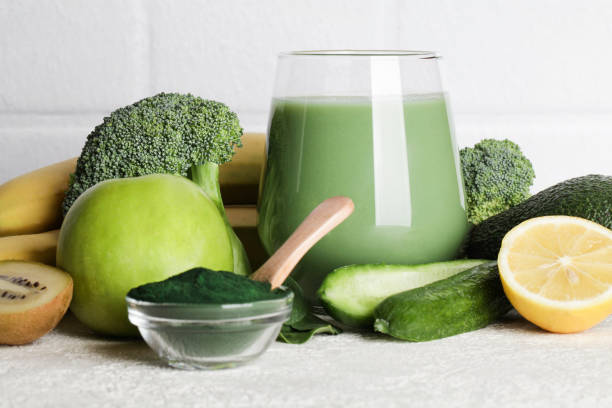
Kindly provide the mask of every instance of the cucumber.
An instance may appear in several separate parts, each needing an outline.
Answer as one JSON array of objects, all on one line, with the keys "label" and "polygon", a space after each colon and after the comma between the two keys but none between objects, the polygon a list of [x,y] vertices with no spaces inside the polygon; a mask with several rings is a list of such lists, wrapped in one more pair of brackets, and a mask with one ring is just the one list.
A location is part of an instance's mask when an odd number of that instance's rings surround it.
[{"label": "cucumber", "polygon": [[373,320],[373,313],[376,306],[386,298],[394,294],[425,285],[438,280],[443,279],[487,261],[483,260],[457,260],[419,265],[393,265],[381,264],[351,265],[336,269],[326,276],[317,293],[320,300],[328,313],[337,321],[351,327],[371,327]]},{"label": "cucumber", "polygon": [[438,339],[482,328],[495,321],[510,310],[511,306],[504,293],[498,271],[496,262],[489,262],[475,267],[450,277],[419,288],[399,293],[388,298],[376,307],[374,329],[400,339],[417,342]]}]

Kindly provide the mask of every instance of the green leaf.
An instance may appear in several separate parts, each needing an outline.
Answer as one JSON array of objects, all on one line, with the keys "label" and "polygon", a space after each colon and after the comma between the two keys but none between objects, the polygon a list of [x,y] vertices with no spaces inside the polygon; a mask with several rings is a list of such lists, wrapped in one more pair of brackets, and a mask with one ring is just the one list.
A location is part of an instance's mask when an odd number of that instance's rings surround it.
[{"label": "green leaf", "polygon": [[283,326],[277,340],[291,344],[302,344],[306,342],[314,335],[324,333],[335,335],[341,333],[340,329],[325,321],[315,316],[311,311],[311,306],[308,301],[304,298],[303,293],[298,283],[289,277],[284,284],[291,288],[294,293],[294,297],[292,313],[289,320]]},{"label": "green leaf", "polygon": [[303,291],[297,282],[293,278],[289,277],[285,280],[284,285],[290,288],[294,294],[292,313],[289,319],[285,324],[287,325],[291,325],[303,319],[306,315],[310,313],[310,306],[303,295]]},{"label": "green leaf", "polygon": [[341,330],[330,324],[319,319],[320,323],[313,324],[311,329],[304,331],[297,330],[288,325],[283,325],[283,326],[277,340],[280,341],[291,344],[302,344],[308,341],[313,335],[325,333],[333,335],[341,333]]}]

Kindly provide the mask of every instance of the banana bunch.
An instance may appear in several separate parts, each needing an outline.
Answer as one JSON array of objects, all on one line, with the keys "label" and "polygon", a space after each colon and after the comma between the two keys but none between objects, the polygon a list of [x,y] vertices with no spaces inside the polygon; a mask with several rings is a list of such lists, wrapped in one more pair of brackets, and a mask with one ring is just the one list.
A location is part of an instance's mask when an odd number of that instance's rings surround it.
[{"label": "banana bunch", "polygon": [[0,236],[5,236],[37,233],[59,228],[61,221],[61,204],[64,197],[64,193],[68,187],[70,175],[74,170],[76,163],[76,158],[74,158],[39,169],[11,180],[0,186]]},{"label": "banana bunch", "polygon": [[[0,185],[0,260],[22,260],[39,262],[55,266],[55,253],[62,219],[61,214],[61,204],[71,176],[75,169],[77,158],[73,158],[28,173]],[[254,230],[255,226],[257,194],[260,173],[265,159],[265,135],[258,133],[245,133],[242,138],[243,147],[238,149],[231,162],[221,165],[219,177],[223,201],[231,206],[226,207],[231,226],[244,228],[244,213],[249,213],[248,217],[251,221],[248,227]],[[238,218],[237,226],[231,221]],[[242,215],[237,217],[229,215],[234,213]]]},{"label": "banana bunch", "polygon": [[5,260],[14,260],[33,261],[55,266],[56,251],[59,234],[59,229],[50,231],[36,234],[30,234],[0,237],[0,261]]}]

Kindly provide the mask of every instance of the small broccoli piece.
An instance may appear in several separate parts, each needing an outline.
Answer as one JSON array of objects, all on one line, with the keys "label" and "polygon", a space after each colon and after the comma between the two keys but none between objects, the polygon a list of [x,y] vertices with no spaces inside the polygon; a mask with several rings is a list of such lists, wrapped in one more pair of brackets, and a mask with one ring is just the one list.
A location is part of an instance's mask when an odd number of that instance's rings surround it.
[{"label": "small broccoli piece", "polygon": [[181,175],[189,178],[201,187],[215,204],[226,221],[234,251],[234,272],[245,274],[250,270],[242,245],[229,226],[221,199],[218,178],[218,165],[231,160],[236,146],[241,147],[242,130],[237,115],[222,103],[203,99],[189,94],[161,93],[114,111],[89,134],[70,181],[62,206],[64,216],[78,197],[87,189],[104,180],[164,173]]},{"label": "small broccoli piece", "polygon": [[518,145],[509,140],[484,139],[472,148],[465,148],[460,150],[461,165],[465,188],[468,220],[476,225],[486,219],[522,202],[530,196],[529,190],[533,182],[535,175],[531,162],[523,155]]}]

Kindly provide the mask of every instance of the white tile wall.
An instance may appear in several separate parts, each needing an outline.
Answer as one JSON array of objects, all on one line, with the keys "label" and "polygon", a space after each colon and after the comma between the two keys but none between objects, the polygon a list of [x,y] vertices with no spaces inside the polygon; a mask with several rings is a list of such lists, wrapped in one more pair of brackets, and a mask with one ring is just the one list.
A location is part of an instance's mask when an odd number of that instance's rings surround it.
[{"label": "white tile wall", "polygon": [[278,52],[283,50],[354,47],[376,48],[386,45],[386,32],[396,34],[385,27],[384,12],[390,3],[365,0],[346,0],[338,1],[320,0],[298,1],[277,0],[221,1],[179,1],[180,7],[174,2],[160,0],[151,3],[152,47],[151,61],[154,92],[171,89],[205,95],[222,100],[241,112],[252,112],[266,115],[273,85],[276,57]]},{"label": "white tile wall", "polygon": [[612,36],[612,2],[604,0],[463,0],[401,1],[400,19],[401,45],[405,47],[420,46],[439,50],[446,62],[445,80],[452,93],[456,111],[474,113],[532,113],[601,112],[612,113],[612,100],[609,95],[612,90],[612,49],[608,41]]},{"label": "white tile wall", "polygon": [[532,159],[538,175],[534,191],[566,178],[593,172],[612,174],[612,161],[607,158],[612,148],[612,51],[609,42],[612,37],[612,2],[605,0],[462,0],[172,0],[0,0],[0,182],[42,165],[78,154],[88,131],[113,109],[162,90],[188,92],[223,101],[237,111],[246,130],[265,130],[277,52],[294,49],[375,48],[433,49],[443,55],[442,72],[450,96],[459,146],[472,144],[484,137],[508,137],[518,142]]},{"label": "white tile wall", "polygon": [[75,0],[14,0],[1,0],[0,5],[0,111],[8,113],[76,113],[105,111],[117,104],[135,99],[149,91],[148,59],[148,22],[143,5],[138,1],[104,0],[85,1]]}]

